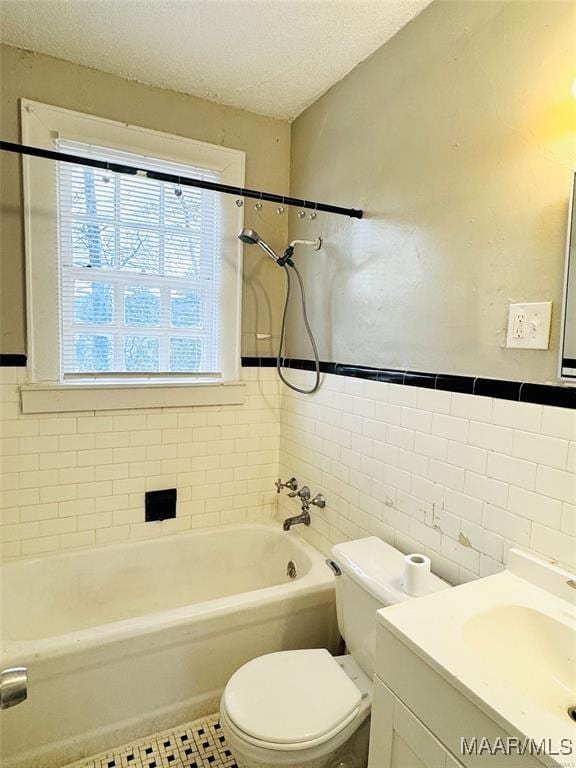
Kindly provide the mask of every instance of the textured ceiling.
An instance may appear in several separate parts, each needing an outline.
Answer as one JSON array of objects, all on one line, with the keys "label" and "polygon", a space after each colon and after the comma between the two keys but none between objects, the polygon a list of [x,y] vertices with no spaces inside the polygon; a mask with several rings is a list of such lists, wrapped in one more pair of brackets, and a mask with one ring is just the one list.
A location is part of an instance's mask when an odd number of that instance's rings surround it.
[{"label": "textured ceiling", "polygon": [[428,0],[0,0],[0,28],[2,42],[54,56],[141,82],[192,94],[217,102],[284,119],[292,119],[355,66],[383,44],[432,1]]}]

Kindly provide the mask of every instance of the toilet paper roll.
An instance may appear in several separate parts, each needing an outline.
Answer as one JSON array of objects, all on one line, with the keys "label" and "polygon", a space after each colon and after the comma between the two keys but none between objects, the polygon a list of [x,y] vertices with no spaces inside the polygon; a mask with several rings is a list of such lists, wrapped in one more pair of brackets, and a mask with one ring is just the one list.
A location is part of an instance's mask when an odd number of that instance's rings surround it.
[{"label": "toilet paper roll", "polygon": [[417,597],[427,593],[429,581],[428,577],[430,573],[431,565],[430,559],[424,555],[420,554],[411,554],[404,557],[403,576],[404,591],[411,596]]}]

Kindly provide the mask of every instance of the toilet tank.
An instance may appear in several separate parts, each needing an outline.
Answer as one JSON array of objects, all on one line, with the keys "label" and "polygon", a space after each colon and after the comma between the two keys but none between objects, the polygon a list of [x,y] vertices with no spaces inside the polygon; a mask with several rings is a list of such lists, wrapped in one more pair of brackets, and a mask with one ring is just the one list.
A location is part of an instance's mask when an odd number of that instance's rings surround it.
[{"label": "toilet tank", "polygon": [[[336,588],[337,619],[340,632],[346,643],[348,651],[356,660],[367,675],[373,675],[376,638],[376,611],[387,606],[412,599],[403,589],[403,572],[404,554],[376,537],[369,537],[333,546],[331,552],[332,560],[338,565],[341,573],[335,580]],[[448,584],[430,573],[428,577],[429,587],[427,594],[449,588]]]}]

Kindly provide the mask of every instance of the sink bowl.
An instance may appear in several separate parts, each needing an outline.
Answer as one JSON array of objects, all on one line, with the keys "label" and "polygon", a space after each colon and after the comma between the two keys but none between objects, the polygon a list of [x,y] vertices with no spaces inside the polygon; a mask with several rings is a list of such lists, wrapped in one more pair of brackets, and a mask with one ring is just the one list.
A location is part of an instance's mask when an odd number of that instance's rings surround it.
[{"label": "sink bowl", "polygon": [[543,707],[556,713],[566,713],[569,707],[576,705],[576,633],[573,628],[537,610],[521,605],[501,605],[477,614],[465,621],[462,627],[463,638],[468,648],[475,655],[476,662],[511,685],[520,693],[539,703]]}]

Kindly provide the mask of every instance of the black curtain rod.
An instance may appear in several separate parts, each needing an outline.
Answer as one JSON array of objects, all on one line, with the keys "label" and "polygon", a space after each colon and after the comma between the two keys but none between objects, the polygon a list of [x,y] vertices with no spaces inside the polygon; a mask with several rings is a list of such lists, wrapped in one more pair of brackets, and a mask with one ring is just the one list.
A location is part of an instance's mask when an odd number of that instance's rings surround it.
[{"label": "black curtain rod", "polygon": [[360,219],[364,211],[269,193],[181,176],[90,158],[0,140],[0,150],[26,155],[103,169],[116,173],[131,175],[139,175],[158,181],[205,189],[232,195],[307,209],[347,216]]}]

